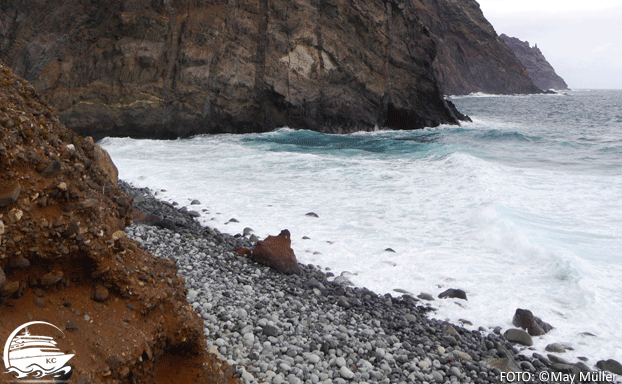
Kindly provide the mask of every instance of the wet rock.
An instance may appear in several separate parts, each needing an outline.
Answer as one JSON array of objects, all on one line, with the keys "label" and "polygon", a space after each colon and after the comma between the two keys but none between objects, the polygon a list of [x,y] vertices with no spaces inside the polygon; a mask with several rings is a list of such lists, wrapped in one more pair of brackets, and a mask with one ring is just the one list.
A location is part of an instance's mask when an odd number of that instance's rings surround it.
[{"label": "wet rock", "polygon": [[395,249],[394,251],[393,249],[389,247],[390,248],[386,248],[384,251],[388,252],[395,253]]},{"label": "wet rock", "polygon": [[201,202],[200,201],[195,199],[196,200],[192,200],[190,204],[193,205],[201,205]]},{"label": "wet rock", "polygon": [[101,285],[98,285],[95,289],[94,295],[93,296],[93,300],[100,302],[102,302],[109,298],[109,292],[107,288]]},{"label": "wet rock", "polygon": [[259,263],[266,265],[284,274],[298,274],[301,272],[294,252],[291,248],[291,242],[289,230],[284,230],[277,236],[268,236],[264,241],[258,241],[252,253],[252,259]]},{"label": "wet rock", "polygon": [[596,367],[602,370],[608,371],[618,375],[622,375],[622,366],[618,361],[611,359],[607,360],[601,360],[597,362]]},{"label": "wet rock", "polygon": [[553,327],[549,324],[543,321],[539,318],[534,316],[530,310],[521,309],[517,309],[513,318],[513,322],[514,326],[527,330],[529,334],[533,336],[537,336],[542,335],[550,331]]},{"label": "wet rock", "polygon": [[0,208],[8,206],[16,202],[19,195],[21,191],[21,186],[17,183],[12,185],[5,188],[0,189]]},{"label": "wet rock", "polygon": [[312,217],[316,218],[320,218],[319,217],[316,213],[313,212],[309,212],[304,215],[306,216]]},{"label": "wet rock", "polygon": [[553,363],[568,365],[572,364],[568,361],[562,358],[552,354],[547,354],[548,359]]},{"label": "wet rock", "polygon": [[243,230],[243,236],[245,236],[245,237],[250,235],[253,231],[253,229],[249,227],[245,227]]},{"label": "wet rock", "polygon": [[545,349],[548,352],[558,353],[562,353],[566,352],[566,348],[564,345],[557,343],[553,343],[546,346]]},{"label": "wet rock", "polygon": [[55,284],[59,282],[64,276],[64,273],[61,271],[55,271],[48,273],[43,276],[40,281],[42,285],[46,286],[50,286]]},{"label": "wet rock", "polygon": [[431,294],[422,292],[417,297],[422,300],[431,301],[435,300]]},{"label": "wet rock", "polygon": [[445,298],[456,298],[464,300],[468,300],[466,294],[463,290],[450,288],[443,292],[438,295],[438,298],[444,299]]},{"label": "wet rock", "polygon": [[530,335],[526,332],[520,329],[509,329],[504,333],[504,337],[509,341],[517,343],[524,345],[529,346],[533,345],[533,341]]}]

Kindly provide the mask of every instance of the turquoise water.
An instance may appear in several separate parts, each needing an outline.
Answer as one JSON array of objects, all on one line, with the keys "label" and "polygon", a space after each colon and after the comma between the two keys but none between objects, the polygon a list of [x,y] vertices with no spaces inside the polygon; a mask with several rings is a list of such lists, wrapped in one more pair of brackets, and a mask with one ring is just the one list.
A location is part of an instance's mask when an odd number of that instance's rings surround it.
[{"label": "turquoise water", "polygon": [[[434,301],[435,317],[455,321],[465,318],[477,326],[509,328],[515,308],[527,308],[556,327],[553,332],[534,341],[537,350],[552,342],[567,342],[576,349],[564,357],[586,356],[593,360],[607,358],[622,359],[618,341],[622,339],[622,237],[622,91],[572,91],[562,95],[500,96],[477,95],[452,99],[458,109],[472,117],[473,123],[409,131],[380,131],[347,135],[329,135],[285,128],[265,134],[201,136],[185,140],[165,141],[106,138],[102,143],[120,169],[120,177],[138,186],[167,190],[158,196],[187,206],[193,198],[203,203],[189,208],[202,210],[202,222],[234,235],[251,226],[259,238],[288,228],[292,234],[292,246],[300,262],[316,264],[348,277],[354,283],[382,293],[403,289],[413,293],[428,292],[435,295],[448,288],[464,288],[469,298],[468,302]],[[319,218],[304,216],[312,210]],[[595,337],[580,336],[587,331]],[[390,246],[396,253],[384,251]]]}]

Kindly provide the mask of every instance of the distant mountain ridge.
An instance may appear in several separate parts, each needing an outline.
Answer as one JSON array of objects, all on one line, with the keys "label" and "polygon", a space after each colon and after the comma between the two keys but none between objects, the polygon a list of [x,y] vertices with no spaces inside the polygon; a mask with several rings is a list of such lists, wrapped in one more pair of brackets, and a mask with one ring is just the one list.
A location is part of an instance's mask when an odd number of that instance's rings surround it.
[{"label": "distant mountain ridge", "polygon": [[543,90],[555,89],[560,90],[568,89],[566,82],[558,75],[537,46],[531,47],[528,41],[520,41],[520,39],[502,34],[501,37],[505,43],[514,53],[518,59],[522,62],[534,83],[538,87]]},{"label": "distant mountain ridge", "polygon": [[434,64],[435,71],[445,94],[458,95],[480,92],[494,94],[516,94],[539,93],[540,89],[533,83],[523,65],[509,48],[503,42],[485,17],[476,0],[413,0],[421,21],[429,30],[437,45],[438,52]]}]

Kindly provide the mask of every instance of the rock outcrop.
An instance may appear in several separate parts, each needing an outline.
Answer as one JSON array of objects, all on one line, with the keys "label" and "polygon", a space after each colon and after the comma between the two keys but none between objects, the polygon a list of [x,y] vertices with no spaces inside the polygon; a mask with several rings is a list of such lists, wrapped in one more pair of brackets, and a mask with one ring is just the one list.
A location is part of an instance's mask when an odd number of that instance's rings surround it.
[{"label": "rock outcrop", "polygon": [[276,270],[281,273],[288,274],[300,274],[300,269],[294,252],[291,247],[290,231],[284,230],[277,236],[269,236],[262,241],[258,241],[252,252],[251,258],[258,263],[266,265]]},{"label": "rock outcrop", "polygon": [[457,122],[455,110],[443,97],[432,66],[437,47],[417,17],[417,8],[409,1],[326,0],[314,1],[257,0],[169,1],[124,0],[111,2],[58,0],[47,2],[16,1],[2,4],[0,18],[0,56],[15,72],[28,80],[53,103],[62,121],[75,132],[96,137],[123,135],[158,138],[175,137],[203,133],[267,131],[283,126],[327,132],[346,132],[384,126],[409,129]]},{"label": "rock outcrop", "polygon": [[515,313],[513,320],[514,325],[528,331],[529,335],[534,336],[538,336],[543,335],[553,329],[553,328],[550,324],[543,321],[538,317],[535,317],[531,311],[523,309],[518,308]]},{"label": "rock outcrop", "polygon": [[[190,372],[202,382],[236,382],[226,370],[226,364],[217,369],[213,357],[206,355],[203,322],[187,303],[183,279],[177,277],[173,261],[157,258],[137,247],[135,242],[126,238],[123,230],[132,220],[131,198],[110,182],[112,167],[98,165],[95,145],[92,139],[85,139],[63,127],[53,110],[33,87],[13,74],[0,62],[0,184],[4,197],[0,209],[0,342],[4,345],[13,329],[33,320],[50,322],[66,333],[61,348],[72,351],[72,383],[132,383],[185,382],[176,377],[158,377],[158,371],[183,351]],[[0,368],[0,382],[14,378]]]},{"label": "rock outcrop", "polygon": [[568,89],[566,82],[558,75],[537,46],[530,47],[529,41],[524,42],[516,38],[501,34],[501,37],[505,43],[514,53],[524,66],[536,86],[543,90],[547,90],[551,89],[562,90]]},{"label": "rock outcrop", "polygon": [[498,36],[493,27],[485,18],[476,0],[414,0],[413,3],[417,9],[417,14],[438,45],[438,52],[434,65],[439,79],[446,94],[456,95],[480,92],[495,94],[513,94],[540,93],[539,89],[534,85],[522,64]]}]

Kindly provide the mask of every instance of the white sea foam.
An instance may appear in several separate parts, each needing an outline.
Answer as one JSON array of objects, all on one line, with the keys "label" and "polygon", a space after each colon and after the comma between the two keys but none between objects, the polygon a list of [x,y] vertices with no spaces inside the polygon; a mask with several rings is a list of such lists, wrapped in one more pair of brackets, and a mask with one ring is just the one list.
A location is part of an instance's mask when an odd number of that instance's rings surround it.
[{"label": "white sea foam", "polygon": [[[396,287],[414,293],[427,292],[435,295],[450,287],[466,290],[469,301],[436,300],[434,317],[454,321],[465,319],[477,326],[510,328],[515,308],[527,308],[556,328],[548,334],[534,339],[538,352],[551,342],[569,343],[574,349],[563,356],[570,361],[585,355],[593,365],[597,360],[613,358],[622,362],[622,296],[622,229],[622,172],[608,169],[605,163],[579,161],[581,168],[572,165],[585,146],[578,138],[567,146],[553,129],[526,131],[519,123],[498,121],[477,115],[474,123],[458,129],[451,127],[423,130],[418,133],[382,131],[334,138],[343,142],[331,143],[332,138],[313,133],[282,130],[265,134],[202,136],[187,140],[161,141],[109,138],[102,141],[120,170],[120,177],[136,186],[167,190],[158,196],[202,212],[202,222],[229,234],[241,233],[244,227],[252,227],[260,238],[288,229],[292,234],[292,246],[300,262],[328,267],[337,274],[346,270],[351,281],[380,293],[394,293]],[[383,140],[391,140],[397,151],[385,150]],[[191,199],[198,199],[203,205],[189,207]],[[304,215],[312,210],[319,218]],[[605,132],[618,138],[614,130]],[[240,223],[228,222],[235,217]]]}]

